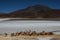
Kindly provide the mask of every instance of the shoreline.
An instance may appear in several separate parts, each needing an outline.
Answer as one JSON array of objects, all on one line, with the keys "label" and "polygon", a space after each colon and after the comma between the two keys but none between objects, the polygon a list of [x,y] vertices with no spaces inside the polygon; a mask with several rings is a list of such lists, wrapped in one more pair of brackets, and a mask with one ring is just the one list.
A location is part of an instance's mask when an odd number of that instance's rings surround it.
[{"label": "shoreline", "polygon": [[40,21],[38,20],[42,21],[41,20],[45,21],[43,20],[48,21],[60,21],[60,18],[0,18],[0,20],[4,20],[8,21],[9,19],[9,21],[20,20],[37,20]]}]

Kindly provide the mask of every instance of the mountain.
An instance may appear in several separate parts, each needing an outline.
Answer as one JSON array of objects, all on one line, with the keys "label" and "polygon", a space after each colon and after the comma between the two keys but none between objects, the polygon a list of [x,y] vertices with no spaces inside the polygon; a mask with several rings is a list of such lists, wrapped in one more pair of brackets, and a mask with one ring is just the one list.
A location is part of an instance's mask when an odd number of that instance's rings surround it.
[{"label": "mountain", "polygon": [[19,10],[11,13],[12,18],[13,17],[17,17],[28,18],[37,18],[40,17],[38,18],[42,17],[42,18],[46,16],[44,15],[48,14],[46,13],[52,9],[42,5],[36,5],[34,6],[30,6],[25,9]]},{"label": "mountain", "polygon": [[35,6],[30,6],[24,9],[15,11],[8,14],[2,15],[6,17],[7,17],[20,18],[60,18],[60,9],[53,9],[43,5],[33,5]]},{"label": "mountain", "polygon": [[10,16],[10,14],[4,13],[0,13],[0,18],[5,18]]}]

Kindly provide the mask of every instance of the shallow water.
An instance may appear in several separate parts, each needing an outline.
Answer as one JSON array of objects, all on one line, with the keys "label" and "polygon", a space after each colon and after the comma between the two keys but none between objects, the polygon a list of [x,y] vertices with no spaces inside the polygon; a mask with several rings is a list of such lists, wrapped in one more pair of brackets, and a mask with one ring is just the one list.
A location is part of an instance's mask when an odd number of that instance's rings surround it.
[{"label": "shallow water", "polygon": [[47,31],[53,31],[60,30],[60,21],[43,21],[39,20],[41,21],[35,20],[24,20],[26,21],[22,20],[16,20],[14,21],[0,21],[0,31],[1,33],[6,32],[10,32],[23,31],[30,30],[40,32],[44,30]]}]

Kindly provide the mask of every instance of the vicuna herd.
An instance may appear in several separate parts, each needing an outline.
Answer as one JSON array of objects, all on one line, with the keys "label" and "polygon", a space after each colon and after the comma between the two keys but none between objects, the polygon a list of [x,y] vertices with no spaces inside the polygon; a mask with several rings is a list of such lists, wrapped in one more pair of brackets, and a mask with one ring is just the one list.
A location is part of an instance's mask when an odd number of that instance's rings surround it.
[{"label": "vicuna herd", "polygon": [[[18,36],[22,35],[29,36],[34,36],[45,35],[54,35],[54,33],[52,32],[47,32],[43,31],[39,33],[38,33],[35,31],[32,32],[31,29],[30,31],[22,32],[11,33],[10,36]],[[6,36],[9,34],[5,33],[5,37]]]}]

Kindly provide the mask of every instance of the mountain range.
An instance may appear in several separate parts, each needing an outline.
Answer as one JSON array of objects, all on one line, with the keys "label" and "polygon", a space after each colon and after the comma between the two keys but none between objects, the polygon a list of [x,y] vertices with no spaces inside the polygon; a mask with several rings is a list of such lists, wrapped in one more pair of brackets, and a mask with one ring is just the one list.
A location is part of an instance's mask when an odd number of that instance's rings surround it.
[{"label": "mountain range", "polygon": [[8,14],[4,13],[0,13],[0,18],[60,18],[60,9],[53,9],[47,6],[41,5],[33,5],[35,6],[30,6],[24,9],[13,11],[15,12],[7,13]]}]

